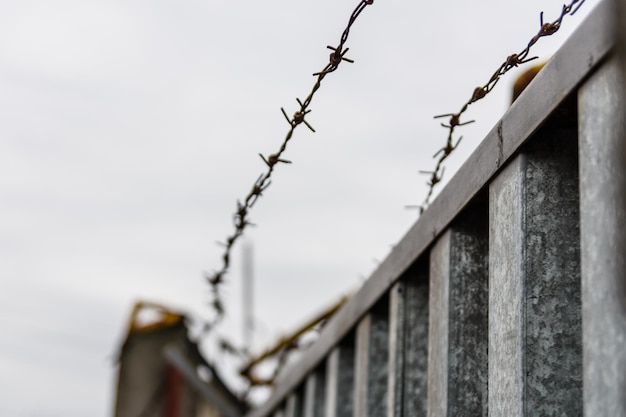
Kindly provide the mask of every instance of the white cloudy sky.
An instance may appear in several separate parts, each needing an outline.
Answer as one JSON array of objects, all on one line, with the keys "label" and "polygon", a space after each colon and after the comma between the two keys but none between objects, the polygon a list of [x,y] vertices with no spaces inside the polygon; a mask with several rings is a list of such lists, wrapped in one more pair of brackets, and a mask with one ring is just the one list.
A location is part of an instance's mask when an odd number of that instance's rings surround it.
[{"label": "white cloudy sky", "polygon": [[[335,45],[357,0],[286,1],[164,0],[0,0],[0,327],[0,416],[82,417],[111,416],[115,372],[111,359],[120,341],[133,302],[139,298],[161,302],[206,318],[210,293],[201,273],[220,266],[221,249],[214,243],[232,232],[231,219],[237,199],[245,195],[264,167],[257,153],[276,152],[288,127],[279,109],[295,112],[297,97],[306,97],[315,79],[310,75],[327,64],[327,45]],[[556,17],[563,3],[555,0],[503,1],[490,0],[430,2],[377,0],[356,22],[347,45],[356,64],[345,64],[326,78],[312,105],[308,119],[318,133],[299,128],[285,155],[294,164],[277,166],[273,183],[249,217],[258,227],[248,230],[254,251],[258,349],[364,280],[418,216],[403,206],[422,202],[427,178],[416,172],[433,168],[432,154],[442,145],[447,133],[431,116],[458,110],[475,86],[484,84],[507,55],[520,50],[539,27],[539,10],[545,10],[547,21]],[[474,105],[467,114],[478,121],[461,131],[465,140],[446,168],[447,179],[506,110],[513,73],[487,99]],[[221,331],[239,339],[239,246],[228,285],[230,321]],[[578,14],[565,20],[563,31],[536,46],[537,54],[547,59],[598,1],[588,0]]]}]

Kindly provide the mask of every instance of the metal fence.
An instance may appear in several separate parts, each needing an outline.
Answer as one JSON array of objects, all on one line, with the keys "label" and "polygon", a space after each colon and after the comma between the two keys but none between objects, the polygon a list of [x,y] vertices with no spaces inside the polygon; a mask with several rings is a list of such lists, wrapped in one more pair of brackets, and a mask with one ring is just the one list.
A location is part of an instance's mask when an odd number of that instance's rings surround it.
[{"label": "metal fence", "polygon": [[316,342],[295,365],[285,371],[267,402],[249,413],[247,417],[440,416],[626,416],[626,103],[615,31],[616,1],[601,2],[510,108],[469,159],[359,291],[329,322]]}]

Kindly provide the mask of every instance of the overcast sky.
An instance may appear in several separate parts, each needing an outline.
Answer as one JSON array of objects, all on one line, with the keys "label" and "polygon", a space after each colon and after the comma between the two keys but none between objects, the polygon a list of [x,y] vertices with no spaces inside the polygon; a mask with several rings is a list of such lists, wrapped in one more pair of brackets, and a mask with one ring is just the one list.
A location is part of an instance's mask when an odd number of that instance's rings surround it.
[{"label": "overcast sky", "polygon": [[[272,154],[281,144],[288,127],[279,107],[292,114],[314,84],[312,73],[321,70],[329,60],[326,45],[336,45],[357,0],[286,1],[164,0],[0,0],[0,327],[0,415],[10,417],[111,417],[115,371],[112,359],[124,333],[132,304],[137,298],[160,302],[200,317],[210,317],[209,290],[201,274],[220,267],[221,248],[214,244],[231,233],[236,200],[242,198],[265,167],[257,153]],[[483,85],[508,54],[520,51],[539,28],[539,12],[544,9],[546,20],[557,18],[562,2],[553,0],[503,1],[489,0],[430,2],[377,0],[363,12],[350,33],[348,57],[355,59],[327,77],[313,101],[307,119],[318,133],[299,127],[285,155],[294,164],[277,166],[271,186],[249,216],[258,227],[248,230],[247,239],[254,247],[255,301],[257,351],[364,281],[418,217],[403,206],[422,202],[427,178],[417,172],[434,168],[433,154],[443,145],[447,133],[432,116],[458,111],[477,85]],[[458,151],[446,163],[447,180],[507,109],[514,71],[486,99],[471,106],[466,115],[477,122],[458,131],[465,137]],[[227,286],[229,321],[220,331],[240,341],[240,246],[236,248]],[[536,44],[536,54],[547,59],[598,1],[587,0],[577,15],[565,18],[563,31]]]}]

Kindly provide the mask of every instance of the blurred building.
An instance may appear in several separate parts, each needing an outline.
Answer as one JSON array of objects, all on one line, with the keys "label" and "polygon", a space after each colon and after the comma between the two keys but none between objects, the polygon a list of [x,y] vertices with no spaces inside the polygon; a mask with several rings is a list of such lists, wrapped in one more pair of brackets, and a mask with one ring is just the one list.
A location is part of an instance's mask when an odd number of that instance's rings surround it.
[{"label": "blurred building", "polygon": [[[119,353],[117,390],[114,417],[240,417],[245,411],[245,406],[226,386],[219,377],[215,370],[201,355],[196,344],[189,339],[185,314],[171,311],[157,304],[141,302],[136,304],[130,319],[128,333]],[[151,320],[142,320],[142,314],[152,313]]]}]

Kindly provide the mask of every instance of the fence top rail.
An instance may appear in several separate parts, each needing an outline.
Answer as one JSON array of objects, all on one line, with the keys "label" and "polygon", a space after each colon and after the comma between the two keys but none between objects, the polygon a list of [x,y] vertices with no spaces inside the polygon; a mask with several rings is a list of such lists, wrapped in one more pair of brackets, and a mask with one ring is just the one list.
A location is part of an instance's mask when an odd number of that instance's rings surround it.
[{"label": "fence top rail", "polygon": [[503,116],[437,197],[373,273],[363,286],[332,318],[325,327],[314,345],[309,348],[299,361],[288,368],[279,380],[270,398],[262,405],[248,413],[246,417],[260,417],[269,415],[321,362],[342,339],[416,260],[423,254],[459,213],[479,192],[544,122],[550,114],[608,55],[615,45],[614,25],[615,5],[612,0],[602,0],[551,59],[523,93]]}]

